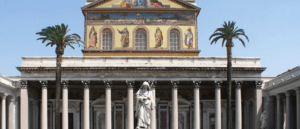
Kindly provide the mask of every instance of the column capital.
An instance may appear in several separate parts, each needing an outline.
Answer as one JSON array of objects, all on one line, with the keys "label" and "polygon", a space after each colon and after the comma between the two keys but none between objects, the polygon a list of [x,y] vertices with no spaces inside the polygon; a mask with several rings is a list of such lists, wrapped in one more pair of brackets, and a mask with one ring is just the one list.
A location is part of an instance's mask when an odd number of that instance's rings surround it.
[{"label": "column capital", "polygon": [[62,82],[61,80],[61,84],[63,88],[64,89],[68,89],[69,85],[68,86],[69,82],[68,80],[63,80]]},{"label": "column capital", "polygon": [[22,90],[23,89],[27,89],[28,87],[28,81],[26,80],[21,80],[20,82]]},{"label": "column capital", "polygon": [[236,85],[236,89],[241,89],[243,81],[235,81]]},{"label": "column capital", "polygon": [[135,81],[126,81],[127,85],[129,89],[133,89],[134,87],[134,85]]},{"label": "column capital", "polygon": [[195,88],[200,88],[201,81],[193,81],[194,87]]},{"label": "column capital", "polygon": [[217,88],[221,88],[222,84],[222,81],[215,81],[215,87]]},{"label": "column capital", "polygon": [[276,99],[279,100],[280,100],[282,95],[280,94],[276,94]]},{"label": "column capital", "polygon": [[48,81],[46,80],[41,80],[39,81],[41,84],[42,89],[47,89],[48,85]]},{"label": "column capital", "polygon": [[300,87],[296,87],[298,88],[295,88],[296,94],[300,94]]},{"label": "column capital", "polygon": [[12,96],[10,97],[8,97],[8,102],[15,102],[15,98]]},{"label": "column capital", "polygon": [[262,85],[263,81],[255,81],[256,89],[262,89]]},{"label": "column capital", "polygon": [[82,82],[84,86],[84,89],[86,89],[90,88],[90,81],[88,80],[83,80]]},{"label": "column capital", "polygon": [[286,96],[286,97],[290,97],[291,93],[290,91],[285,91],[287,92],[284,92]]},{"label": "column capital", "polygon": [[106,89],[111,89],[112,87],[112,81],[106,80],[104,81],[103,81],[106,87]]},{"label": "column capital", "polygon": [[173,89],[177,89],[179,86],[179,81],[171,81],[171,83],[173,87]]},{"label": "column capital", "polygon": [[6,99],[8,95],[8,94],[5,93],[1,95],[2,99]]},{"label": "column capital", "polygon": [[273,96],[267,96],[267,101],[273,101]]}]

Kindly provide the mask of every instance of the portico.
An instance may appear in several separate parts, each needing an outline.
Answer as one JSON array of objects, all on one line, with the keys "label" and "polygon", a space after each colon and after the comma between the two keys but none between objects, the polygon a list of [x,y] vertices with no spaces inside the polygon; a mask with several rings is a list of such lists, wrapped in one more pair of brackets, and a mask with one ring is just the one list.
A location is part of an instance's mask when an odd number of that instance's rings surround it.
[{"label": "portico", "polygon": [[[134,129],[136,124],[134,116],[135,93],[143,81],[155,82],[152,91],[156,97],[157,108],[151,114],[156,117],[152,119],[153,123],[152,128],[165,129],[174,128],[179,129],[206,128],[210,128],[221,125],[215,128],[221,129],[226,127],[226,89],[225,66],[219,63],[226,60],[226,58],[214,58],[214,63],[208,64],[211,59],[199,57],[185,58],[185,62],[175,62],[183,59],[176,57],[88,57],[66,57],[63,62],[62,87],[62,106],[61,111],[63,120],[62,127],[67,129],[71,122],[74,129],[84,128],[97,129],[114,129],[118,128],[127,129]],[[55,72],[51,65],[55,58],[30,58],[24,57],[22,66],[18,68],[23,74],[22,88],[20,94],[21,98],[21,108],[20,117],[26,117],[28,105],[22,103],[35,99],[41,101],[41,128],[49,128],[54,127],[54,104],[55,82],[54,77],[51,73]],[[234,110],[237,125],[235,129],[240,129],[242,125],[242,103],[243,87],[256,87],[256,81],[260,81],[259,75],[264,69],[258,64],[251,64],[252,60],[259,60],[259,58],[235,58],[236,62],[233,68],[235,95],[235,106]],[[89,67],[77,67],[83,62],[92,61]],[[254,102],[257,106],[261,105],[261,101],[258,96]],[[212,67],[197,67],[198,64],[210,66]],[[32,94],[40,94],[42,95],[35,98]],[[246,63],[250,67],[238,67],[241,65],[245,66]],[[21,124],[25,124],[30,121],[21,121]],[[45,126],[44,122],[53,124]],[[152,65],[161,65],[158,67],[152,67]],[[39,64],[34,60],[41,60]],[[33,91],[28,87],[35,87]],[[106,63],[97,63],[105,60]],[[125,67],[116,67],[121,64]],[[182,64],[186,67],[177,67]],[[138,64],[145,64],[142,67]],[[257,111],[254,107],[252,111]],[[33,65],[41,67],[32,67]],[[244,73],[245,70],[250,72]],[[213,79],[213,76],[218,78]]]}]

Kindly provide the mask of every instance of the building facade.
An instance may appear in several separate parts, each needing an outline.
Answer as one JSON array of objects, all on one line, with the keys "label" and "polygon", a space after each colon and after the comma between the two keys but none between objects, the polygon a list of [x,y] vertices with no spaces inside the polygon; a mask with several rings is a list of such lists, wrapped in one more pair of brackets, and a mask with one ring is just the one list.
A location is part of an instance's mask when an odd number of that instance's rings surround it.
[{"label": "building facade", "polygon": [[[62,68],[62,92],[60,112],[62,129],[132,129],[136,128],[135,107],[135,94],[145,80],[150,82],[156,105],[156,109],[151,111],[151,129],[226,129],[226,93],[226,83],[227,61],[226,57],[199,57],[197,27],[197,18],[201,9],[194,5],[192,1],[170,0],[104,0],[98,1],[88,0],[85,6],[81,8],[85,19],[85,33],[83,57],[63,57]],[[56,57],[23,57],[22,65],[16,68],[21,72],[21,76],[1,77],[0,85],[2,98],[1,123],[1,129],[55,129],[55,83]],[[239,129],[245,128],[254,129],[259,129],[261,125],[260,117],[263,110],[272,107],[266,106],[265,96],[269,99],[270,86],[267,82],[269,78],[264,78],[260,75],[266,68],[261,66],[259,57],[233,57],[232,62],[232,90],[232,109],[234,128]]]}]

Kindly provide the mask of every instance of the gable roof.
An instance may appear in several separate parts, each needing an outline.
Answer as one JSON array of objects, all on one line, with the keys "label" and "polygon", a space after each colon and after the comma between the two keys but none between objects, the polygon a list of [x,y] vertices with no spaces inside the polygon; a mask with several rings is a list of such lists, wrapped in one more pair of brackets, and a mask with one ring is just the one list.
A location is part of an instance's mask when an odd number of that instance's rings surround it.
[{"label": "gable roof", "polygon": [[201,9],[201,8],[198,7],[194,5],[184,1],[180,0],[170,0],[181,5],[187,8],[188,9],[178,8],[113,8],[115,7],[109,8],[96,8],[98,5],[103,4],[107,2],[113,1],[111,0],[97,0],[93,2],[86,5],[81,8],[83,12],[88,11],[100,11],[98,10],[104,11],[102,10],[110,11],[114,10],[131,11],[141,11],[143,10],[148,11],[152,10],[150,11],[195,11],[199,13]]}]

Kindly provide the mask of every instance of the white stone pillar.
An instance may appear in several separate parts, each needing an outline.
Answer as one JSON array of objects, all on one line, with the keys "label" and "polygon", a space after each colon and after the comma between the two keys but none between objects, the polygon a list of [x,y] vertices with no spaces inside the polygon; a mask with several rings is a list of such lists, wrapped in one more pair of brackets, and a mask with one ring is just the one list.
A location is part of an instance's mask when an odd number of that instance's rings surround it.
[{"label": "white stone pillar", "polygon": [[90,96],[89,91],[90,85],[90,81],[82,81],[82,82],[84,86],[84,118],[83,122],[84,120],[83,126],[84,124],[84,129],[90,129],[90,122],[89,117],[90,119],[89,114],[90,114],[89,109],[90,109],[89,106],[89,94]]},{"label": "white stone pillar", "polygon": [[[151,110],[151,124],[150,122],[151,126],[150,125],[151,128],[152,129],[156,129],[156,106],[155,109]],[[156,84],[158,82],[154,81],[151,83],[153,83],[151,88],[152,92],[153,100],[156,105],[156,90],[155,92]]]},{"label": "white stone pillar", "polygon": [[297,88],[296,89],[296,104],[297,102],[296,107],[297,116],[296,121],[297,125],[297,129],[300,129],[300,87],[299,87]]},{"label": "white stone pillar", "polygon": [[16,122],[15,115],[16,117],[15,106],[15,99],[12,95],[8,100],[9,104],[8,102],[9,114],[9,122],[8,129],[15,129],[16,125],[15,127]]},{"label": "white stone pillar", "polygon": [[266,104],[267,102],[267,107],[265,111],[267,112],[267,119],[268,117],[267,122],[267,128],[265,129],[275,129],[275,122],[276,124],[275,120],[274,116],[275,118],[274,104],[274,100],[273,102],[274,96],[267,96],[267,100]]},{"label": "white stone pillar", "polygon": [[221,119],[221,88],[222,82],[218,81],[215,81],[215,111],[216,109],[215,114],[215,129],[220,129],[222,128],[221,124],[222,126]]},{"label": "white stone pillar", "polygon": [[290,100],[290,91],[286,91],[285,93],[286,97],[286,129],[291,129],[291,108],[290,105],[291,107]]},{"label": "white stone pillar", "polygon": [[242,105],[241,96],[241,86],[242,82],[240,81],[236,81],[235,97],[235,112],[236,110],[235,115],[235,128],[238,129],[242,129],[242,107],[241,103]]},{"label": "white stone pillar", "polygon": [[127,119],[128,129],[134,129],[134,107],[133,100],[134,102],[133,98],[134,99],[133,91],[134,85],[134,81],[126,81],[126,82],[128,86],[128,94],[127,98],[128,100],[127,111],[128,109],[127,114],[128,119],[127,117]]},{"label": "white stone pillar", "polygon": [[105,100],[106,98],[105,105],[105,129],[111,129],[112,126],[110,125],[112,124],[111,121],[111,95],[112,81],[104,81],[105,87],[106,85],[105,96],[106,94]]},{"label": "white stone pillar", "polygon": [[282,106],[281,95],[279,94],[276,95],[277,105],[277,109],[276,124],[276,129],[282,129],[283,125],[282,124],[282,114],[281,109],[282,111]]},{"label": "white stone pillar", "polygon": [[28,107],[29,103],[28,102],[28,92],[27,90],[28,86],[28,82],[26,81],[21,81],[20,97],[20,129],[28,129],[29,127],[29,123],[28,118],[29,120]]},{"label": "white stone pillar", "polygon": [[62,92],[63,90],[62,97],[63,100],[62,101],[62,129],[69,129],[68,124],[69,126],[68,113],[68,82],[67,80],[63,80],[61,84],[62,86]]},{"label": "white stone pillar", "polygon": [[41,122],[40,120],[41,124],[41,129],[47,129],[48,125],[47,126],[48,120],[47,121],[48,117],[48,111],[47,106],[48,108],[47,101],[47,93],[48,81],[40,81],[41,85],[41,95],[42,93],[41,99],[42,103],[41,101]]},{"label": "white stone pillar", "polygon": [[179,81],[171,81],[173,87],[172,90],[172,120],[171,118],[172,122],[172,129],[178,129],[178,90],[177,92]]},{"label": "white stone pillar", "polygon": [[200,127],[201,120],[200,115],[200,94],[199,92],[201,81],[193,81],[194,85],[194,119],[193,123],[194,125],[194,129],[200,129],[201,125]]},{"label": "white stone pillar", "polygon": [[256,85],[255,94],[254,99],[255,97],[254,116],[255,117],[254,120],[255,120],[254,123],[254,129],[260,129],[260,118],[262,111],[262,81],[256,81]]},{"label": "white stone pillar", "polygon": [[1,120],[1,129],[6,129],[6,100],[7,94],[3,94],[2,96],[2,100],[1,115],[2,115]]}]

